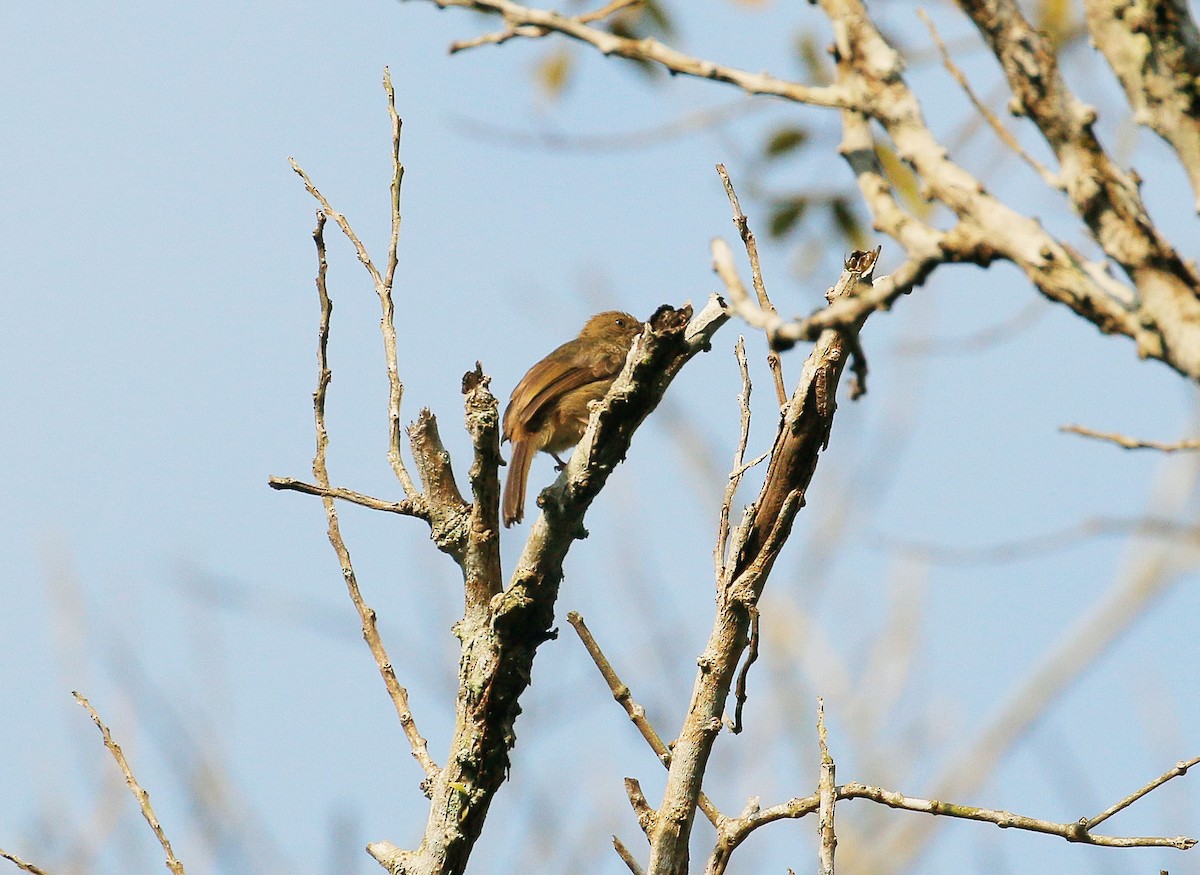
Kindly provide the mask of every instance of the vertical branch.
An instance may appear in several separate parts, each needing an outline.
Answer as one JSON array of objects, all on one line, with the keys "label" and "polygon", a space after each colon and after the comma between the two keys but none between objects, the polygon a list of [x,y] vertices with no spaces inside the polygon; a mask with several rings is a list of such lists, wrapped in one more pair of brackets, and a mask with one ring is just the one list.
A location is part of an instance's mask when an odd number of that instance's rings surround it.
[{"label": "vertical branch", "polygon": [[715,576],[718,587],[723,586],[727,581],[726,560],[729,532],[729,521],[732,504],[737,488],[746,469],[744,462],[745,452],[748,442],[751,413],[749,404],[752,389],[743,339],[740,335],[734,349],[741,379],[741,388],[737,397],[740,414],[740,428],[738,442],[734,455],[733,467],[728,477],[720,511],[717,541],[714,553]]},{"label": "vertical branch", "polygon": [[307,174],[294,159],[289,159],[292,168],[302,179],[307,190],[321,205],[325,216],[334,220],[354,247],[358,258],[368,272],[380,301],[382,314],[380,326],[383,339],[389,388],[388,416],[389,420],[389,440],[388,459],[409,500],[415,498],[419,493],[404,464],[401,452],[400,408],[403,395],[403,387],[398,374],[392,284],[398,259],[398,243],[400,223],[400,189],[404,170],[399,158],[401,121],[395,111],[394,94],[389,71],[385,68],[384,87],[387,94],[393,135],[391,198],[391,234],[386,275],[381,275],[363,244],[344,215],[336,211],[326,197],[320,192]]},{"label": "vertical branch", "polygon": [[[437,777],[439,769],[429,756],[427,743],[417,730],[409,707],[406,690],[399,683],[378,631],[375,611],[366,604],[361,594],[348,550],[342,538],[334,498],[324,493],[322,499],[328,523],[328,538],[338,557],[347,589],[361,620],[363,636],[377,664],[415,758],[421,766],[428,782]],[[318,212],[316,228],[313,235],[318,257],[317,287],[321,310],[319,327],[317,387],[313,394],[314,414],[317,442],[313,463],[313,474],[319,486],[326,490],[331,487],[326,460],[328,441],[325,414],[327,388],[331,380],[327,353],[332,307],[326,284],[327,263],[324,236],[326,212]]]},{"label": "vertical branch", "polygon": [[[760,308],[774,317],[778,315],[767,294],[762,276],[755,237],[749,227],[747,216],[743,213],[731,180],[723,164],[716,164],[717,169],[726,190],[733,214],[733,221],[745,246],[751,267],[753,284]],[[778,401],[781,408],[787,401],[779,354],[775,349],[770,349],[767,360],[773,376]]]},{"label": "vertical branch", "polygon": [[835,785],[835,764],[828,751],[826,726],[824,720],[824,708],[822,699],[818,698],[818,737],[820,753],[819,801],[819,819],[818,824],[820,839],[819,855],[820,867],[820,875],[834,875],[834,856],[837,843],[834,822],[834,811],[836,798]]},{"label": "vertical branch", "polygon": [[481,365],[477,362],[475,370],[464,375],[462,385],[465,400],[467,428],[474,448],[474,457],[468,474],[472,496],[468,537],[463,563],[467,612],[485,614],[492,598],[503,588],[499,544],[500,454],[500,436],[497,399],[490,391],[490,378],[483,373]]},{"label": "vertical branch", "polygon": [[[652,839],[648,875],[685,875],[688,869],[688,843],[702,778],[717,734],[737,663],[747,644],[751,615],[812,479],[820,452],[827,446],[835,408],[836,388],[850,351],[847,338],[859,330],[861,319],[844,330],[830,329],[822,332],[803,367],[801,377],[781,419],[764,484],[739,533],[728,582],[718,593],[716,614],[708,643],[698,659],[699,669],[687,715],[674,749],[672,762]],[[827,295],[831,302],[854,294],[870,284],[878,250],[852,253],[839,280]],[[735,296],[736,271],[728,245],[718,239],[713,245],[715,267]]]},{"label": "vertical branch", "polygon": [[391,232],[386,273],[382,279],[372,266],[371,271],[381,306],[381,330],[383,338],[389,387],[388,415],[389,419],[389,434],[388,459],[407,496],[411,498],[418,493],[405,467],[401,452],[401,434],[400,411],[403,394],[403,385],[399,378],[396,345],[395,313],[393,297],[393,281],[398,259],[398,242],[401,219],[400,206],[400,192],[404,171],[399,155],[401,128],[402,124],[395,108],[395,97],[389,70],[385,68],[383,81],[388,100],[388,106],[392,127],[392,151],[393,173],[390,187],[391,199]]}]

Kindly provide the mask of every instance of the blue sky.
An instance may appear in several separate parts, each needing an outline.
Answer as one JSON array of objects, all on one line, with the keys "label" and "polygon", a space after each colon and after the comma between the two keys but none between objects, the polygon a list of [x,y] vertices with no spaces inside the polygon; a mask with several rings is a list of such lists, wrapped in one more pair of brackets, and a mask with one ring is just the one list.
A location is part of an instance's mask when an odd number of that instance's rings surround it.
[{"label": "blue sky", "polygon": [[[649,86],[630,66],[585,54],[561,103],[540,96],[529,77],[551,44],[512,44],[448,56],[447,44],[491,26],[479,16],[415,3],[48,4],[10,8],[0,40],[0,199],[5,486],[0,506],[0,743],[0,846],[54,870],[74,842],[96,873],[158,864],[158,851],[70,689],[87,693],[121,739],[190,871],[371,871],[365,841],[416,842],[425,816],[418,778],[346,597],[317,500],[268,490],[268,475],[307,477],[313,445],[310,398],[315,376],[314,204],[286,163],[295,156],[381,260],[387,238],[388,125],[380,74],[390,66],[404,127],[404,220],[396,295],[406,419],[429,405],[464,477],[459,378],[480,359],[502,400],[531,362],[576,331],[588,313],[612,305],[643,314],[715,291],[707,243],[734,232],[714,163],[726,162],[759,235],[768,287],[782,312],[813,310],[844,254],[836,242],[805,267],[794,247],[765,241],[765,209],[753,188],[847,188],[834,115],[763,100],[723,127],[634,149],[548,148],[513,141],[499,132],[585,137],[640,132],[738,98],[730,88],[678,79]],[[867,397],[842,401],[830,448],[764,603],[765,658],[752,682],[748,737],[720,739],[710,791],[729,812],[807,792],[815,779],[814,695],[825,694],[839,776],[920,794],[1055,647],[1160,540],[1093,537],[1003,563],[924,562],[895,544],[974,550],[1064,530],[1093,518],[1195,518],[1195,461],[1126,452],[1057,432],[1068,421],[1167,441],[1194,433],[1194,389],[1162,366],[1036,298],[1016,270],[994,269],[947,268],[863,332],[873,371]],[[736,437],[734,323],[681,376],[589,517],[591,536],[571,552],[560,608],[581,610],[665,735],[677,729],[709,622],[715,491]],[[969,801],[1067,821],[1102,808],[1200,748],[1194,623],[1200,599],[1188,544],[1167,542],[1173,582],[1034,725]],[[512,784],[500,792],[473,870],[526,871],[533,853],[551,870],[621,871],[608,836],[637,837],[619,779],[639,775],[652,801],[662,777],[568,631],[541,653],[519,723]],[[419,523],[345,509],[345,537],[435,760],[451,727],[459,582]],[[330,467],[337,483],[386,498],[400,494],[385,460],[386,394],[375,296],[348,246],[329,234],[333,299]],[[922,871],[1141,872],[1184,867],[1177,852],[1106,852],[956,823],[921,860]],[[681,47],[732,64],[800,76],[788,53],[795,32],[828,33],[816,9],[703,2],[680,12]],[[1082,53],[1067,68],[1100,115],[1105,140],[1143,175],[1152,212],[1191,258],[1197,238],[1181,174],[1158,144],[1122,125],[1104,66]],[[959,153],[995,190],[1082,245],[1060,200],[978,134]],[[1200,834],[1196,791],[1183,779],[1112,822],[1116,833]],[[968,115],[943,70],[926,62],[911,69],[935,129],[950,137]],[[743,866],[811,866],[810,823],[747,844]],[[766,130],[799,120],[817,132],[814,153],[765,169],[752,158]],[[766,448],[773,423],[761,340],[748,335],[758,405],[751,451]],[[244,838],[205,825],[190,803],[195,786],[226,799]],[[963,355],[952,344],[1029,311],[1037,317],[1009,339]],[[905,4],[886,8],[887,23],[920,48],[929,42]],[[968,47],[960,59],[981,82],[995,83],[994,63]],[[847,830],[902,818],[846,805]],[[947,37],[967,33],[951,11],[939,10]],[[889,627],[896,656],[870,650]],[[789,383],[799,375],[800,348],[784,359]],[[508,562],[520,547],[520,528],[504,534]],[[932,355],[904,354],[914,340],[932,340]],[[584,794],[561,766],[581,762]],[[899,252],[884,239],[883,270]],[[681,429],[699,449],[679,452]]]}]

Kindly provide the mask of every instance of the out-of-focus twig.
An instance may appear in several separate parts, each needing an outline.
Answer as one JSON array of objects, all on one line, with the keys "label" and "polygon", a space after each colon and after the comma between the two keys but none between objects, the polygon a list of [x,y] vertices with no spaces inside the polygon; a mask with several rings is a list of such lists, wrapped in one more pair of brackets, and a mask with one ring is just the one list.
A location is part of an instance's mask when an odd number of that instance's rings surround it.
[{"label": "out-of-focus twig", "polygon": [[978,98],[962,70],[954,63],[933,22],[923,8],[916,11],[929,30],[947,70],[964,91],[969,100],[1006,147],[1015,153],[1031,167],[1051,189],[1063,190],[1065,186],[1061,178],[1023,149],[1017,140],[1003,125],[995,114]]}]

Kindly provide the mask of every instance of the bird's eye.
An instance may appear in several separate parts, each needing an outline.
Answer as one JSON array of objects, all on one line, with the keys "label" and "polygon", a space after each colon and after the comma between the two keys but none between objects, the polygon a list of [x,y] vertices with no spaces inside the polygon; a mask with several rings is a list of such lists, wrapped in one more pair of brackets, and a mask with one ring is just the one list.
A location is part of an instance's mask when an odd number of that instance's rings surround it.
[{"label": "bird's eye", "polygon": [[618,318],[614,321],[616,321],[616,325],[619,327],[625,327],[625,320],[621,318]]}]

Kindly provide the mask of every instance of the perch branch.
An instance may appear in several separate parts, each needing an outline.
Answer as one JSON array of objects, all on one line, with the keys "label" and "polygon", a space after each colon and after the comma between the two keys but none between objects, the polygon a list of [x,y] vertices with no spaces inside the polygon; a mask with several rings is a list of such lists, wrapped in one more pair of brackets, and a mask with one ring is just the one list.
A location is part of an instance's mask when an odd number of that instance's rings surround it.
[{"label": "perch branch", "polygon": [[421,843],[415,850],[404,850],[389,842],[374,842],[367,849],[387,870],[414,875],[456,875],[464,870],[493,796],[507,776],[520,695],[528,684],[536,649],[553,634],[554,608],[562,575],[562,565],[571,544],[583,534],[583,517],[613,468],[624,458],[634,431],[657,404],[674,376],[693,355],[709,347],[712,335],[728,317],[719,300],[711,300],[693,320],[690,308],[661,307],[647,322],[646,330],[635,342],[624,367],[604,399],[593,406],[589,426],[557,481],[538,497],[543,510],[534,523],[508,588],[491,598],[486,611],[468,611],[453,631],[463,641],[455,730],[447,763],[433,785],[429,817]]}]

